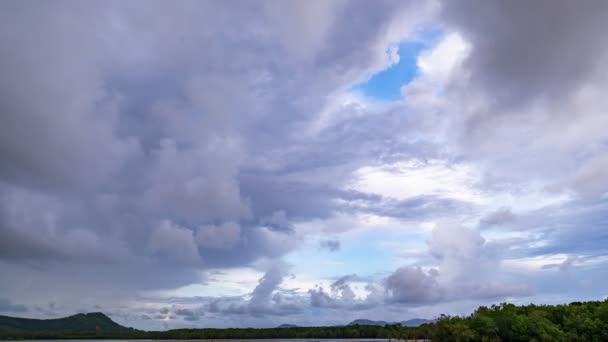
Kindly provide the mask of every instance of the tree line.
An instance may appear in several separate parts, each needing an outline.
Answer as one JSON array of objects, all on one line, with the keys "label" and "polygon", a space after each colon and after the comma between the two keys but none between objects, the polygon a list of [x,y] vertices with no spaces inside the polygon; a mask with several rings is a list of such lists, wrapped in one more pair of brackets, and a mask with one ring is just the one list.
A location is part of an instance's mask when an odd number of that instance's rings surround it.
[{"label": "tree line", "polygon": [[561,305],[531,305],[521,306],[505,303],[488,307],[482,306],[469,316],[450,316],[442,315],[437,321],[416,327],[404,327],[398,324],[390,324],[383,326],[355,325],[341,326],[274,328],[265,329],[243,328],[215,329],[211,328],[197,329],[177,329],[165,331],[143,331],[134,329],[121,332],[42,332],[14,335],[0,333],[0,339],[260,339],[283,338],[380,338],[400,340],[411,339],[426,339],[434,341],[471,341],[475,342],[498,341],[526,341],[545,342],[576,341],[595,342],[608,341],[608,300],[588,302],[577,302]]}]

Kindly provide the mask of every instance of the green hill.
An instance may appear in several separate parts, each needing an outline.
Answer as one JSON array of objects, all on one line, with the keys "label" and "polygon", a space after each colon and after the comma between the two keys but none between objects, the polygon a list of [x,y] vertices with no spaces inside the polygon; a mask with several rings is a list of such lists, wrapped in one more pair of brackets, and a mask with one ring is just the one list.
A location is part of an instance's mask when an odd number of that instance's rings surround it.
[{"label": "green hill", "polygon": [[21,336],[26,335],[34,337],[39,336],[51,336],[68,335],[85,336],[103,334],[119,334],[134,331],[134,329],[121,326],[113,321],[103,313],[97,312],[96,313],[78,314],[64,318],[54,319],[36,319],[0,316],[0,337]]}]

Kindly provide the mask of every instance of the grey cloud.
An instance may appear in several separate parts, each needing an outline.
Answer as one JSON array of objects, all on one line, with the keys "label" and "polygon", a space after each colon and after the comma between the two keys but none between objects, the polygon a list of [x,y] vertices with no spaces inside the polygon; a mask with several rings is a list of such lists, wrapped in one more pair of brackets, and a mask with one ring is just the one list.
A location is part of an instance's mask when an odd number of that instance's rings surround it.
[{"label": "grey cloud", "polygon": [[198,321],[204,314],[201,310],[183,309],[179,309],[175,310],[175,315],[180,316],[185,320],[188,321]]},{"label": "grey cloud", "polygon": [[51,317],[55,318],[56,317],[60,317],[60,312],[56,310],[53,308],[46,306],[36,306],[35,305],[34,310],[42,314],[46,317]]},{"label": "grey cloud", "polygon": [[382,287],[371,282],[367,282],[364,289],[368,292],[364,298],[360,298],[356,297],[355,293],[350,284],[353,281],[364,280],[354,274],[352,275],[346,275],[339,278],[330,285],[330,290],[328,293],[322,286],[308,291],[310,298],[310,304],[312,307],[354,311],[369,310],[381,304],[383,295]]},{"label": "grey cloud", "polygon": [[177,261],[186,263],[199,261],[199,255],[193,232],[191,230],[175,225],[169,221],[163,221],[155,228],[151,235],[149,243],[150,248],[154,253],[158,253],[167,258]]},{"label": "grey cloud", "polygon": [[244,174],[241,178],[241,182],[243,190],[250,200],[253,211],[264,217],[270,218],[277,212],[276,208],[280,208],[280,212],[284,212],[286,216],[294,220],[301,220],[313,217],[326,218],[331,216],[335,207],[332,203],[334,197],[340,196],[340,191],[327,185],[320,185],[308,182],[297,181],[283,181],[271,175],[260,175]]},{"label": "grey cloud", "polygon": [[267,227],[253,226],[247,225],[242,230],[242,238],[235,244],[228,248],[206,248],[200,249],[200,254],[208,267],[232,267],[247,264],[254,260],[265,258],[277,259],[295,248],[300,242],[295,234],[290,231],[277,231]]},{"label": "grey cloud", "polygon": [[575,189],[586,198],[595,198],[603,196],[608,188],[608,183],[604,176],[604,172],[608,167],[608,158],[607,154],[596,156],[581,166],[568,176],[555,182],[550,188],[559,189],[566,187],[574,188]]},{"label": "grey cloud", "polygon": [[581,258],[579,256],[575,256],[571,255],[567,257],[566,260],[559,265],[559,269],[563,271],[568,271],[569,268],[573,266],[576,262],[580,261]]},{"label": "grey cloud", "polygon": [[[407,219],[417,219],[441,216],[471,211],[471,205],[463,201],[432,195],[424,195],[402,200],[391,199],[375,194],[371,194],[353,190],[344,190],[328,184],[319,184],[301,181],[283,180],[278,176],[243,175],[242,182],[244,193],[248,194],[253,211],[263,216],[262,222],[272,227],[283,227],[280,229],[289,229],[283,224],[271,223],[270,218],[279,215],[284,215],[293,221],[305,221],[312,218],[329,218],[336,212],[363,212],[383,216]],[[277,207],[282,209],[278,212],[272,210]]]},{"label": "grey cloud", "polygon": [[[20,259],[46,261],[79,259],[83,261],[110,261],[130,255],[125,243],[112,234],[102,235],[86,226],[66,228],[71,225],[80,206],[70,202],[64,202],[52,196],[21,188],[0,184],[0,230],[0,256],[9,259]],[[113,250],[107,250],[106,245],[113,245]]]},{"label": "grey cloud", "polygon": [[475,230],[456,225],[452,225],[444,223],[433,230],[428,241],[428,252],[437,261],[436,266],[427,271],[418,266],[401,267],[394,272],[385,279],[386,299],[388,303],[398,303],[418,305],[467,299],[496,299],[514,296],[526,296],[532,294],[532,287],[528,284],[519,282],[506,276],[501,270],[500,262],[501,258],[501,246],[487,243],[483,237]]},{"label": "grey cloud", "polygon": [[314,181],[320,176],[322,181],[340,184],[351,171],[362,165],[381,163],[389,163],[413,157],[436,158],[441,156],[440,147],[425,138],[432,137],[423,130],[425,117],[414,113],[405,117],[402,112],[407,109],[400,105],[393,108],[364,108],[360,105],[350,104],[339,108],[331,114],[331,121],[325,122],[320,131],[309,137],[308,141],[297,141],[297,148],[293,147],[282,150],[273,150],[274,154],[268,157],[277,164],[271,170],[281,175],[311,171],[316,171],[322,168],[327,171],[323,174],[315,173]]},{"label": "grey cloud", "polygon": [[389,198],[383,198],[379,200],[363,201],[353,201],[344,206],[352,209],[356,211],[367,212],[381,216],[391,217],[405,219],[423,219],[431,217],[437,218],[442,217],[448,217],[456,213],[463,213],[470,212],[472,208],[471,204],[464,201],[447,198],[443,198],[435,195],[421,195],[402,200],[397,200]]},{"label": "grey cloud", "polygon": [[334,289],[338,289],[338,290],[346,287],[349,281],[351,281],[357,279],[357,275],[355,274],[351,274],[353,275],[346,275],[339,278],[331,284],[331,288]]},{"label": "grey cloud", "polygon": [[437,275],[436,271],[427,273],[418,267],[403,267],[398,269],[388,277],[386,279],[387,300],[392,302],[410,304],[420,304],[435,303],[444,298],[443,289],[441,289],[436,279]]},{"label": "grey cloud", "polygon": [[495,226],[501,226],[506,224],[510,224],[516,221],[517,217],[511,210],[510,208],[503,207],[489,214],[480,220],[480,226],[483,228]]},{"label": "grey cloud", "polygon": [[[137,153],[137,141],[129,138],[121,139],[113,134],[113,122],[119,113],[120,99],[104,88],[101,72],[105,65],[100,52],[100,41],[94,38],[94,32],[102,23],[104,15],[98,16],[93,15],[99,8],[92,3],[91,12],[78,5],[64,11],[53,11],[53,5],[45,4],[36,7],[26,3],[11,2],[3,5],[2,32],[2,47],[12,51],[0,65],[0,69],[5,77],[0,85],[3,116],[6,124],[2,126],[0,152],[6,162],[0,170],[1,179],[24,186],[59,191],[90,188],[100,184],[118,168],[121,163]],[[80,16],[79,20],[87,22],[88,30],[74,30],[74,25],[80,22],[71,20],[77,12]]]},{"label": "grey cloud", "polygon": [[268,271],[265,274],[260,280],[258,284],[253,291],[251,297],[251,304],[255,306],[256,305],[263,305],[269,301],[270,297],[273,292],[280,284],[282,282],[285,275],[285,271],[281,267],[277,266],[278,267],[273,267]]},{"label": "grey cloud", "polygon": [[566,259],[562,262],[558,264],[547,264],[542,266],[542,269],[546,269],[557,268],[561,271],[563,272],[567,272],[573,267],[575,263],[581,263],[585,259],[577,255],[568,255]]},{"label": "grey cloud", "polygon": [[236,243],[241,236],[241,229],[238,223],[228,222],[218,226],[208,225],[197,228],[196,238],[199,245],[203,247],[214,248],[224,248],[232,246]]},{"label": "grey cloud", "polygon": [[302,312],[304,308],[304,304],[303,299],[298,296],[283,290],[279,286],[286,275],[286,270],[284,265],[273,265],[264,275],[259,281],[257,286],[253,290],[248,300],[242,297],[222,297],[213,299],[204,305],[210,313],[225,315],[278,316],[298,314]]},{"label": "grey cloud", "polygon": [[[102,303],[113,303],[128,299],[140,291],[176,288],[188,284],[201,282],[201,276],[191,267],[175,267],[175,264],[149,260],[131,261],[119,264],[112,262],[92,262],[87,260],[79,262],[71,262],[40,264],[6,261],[0,262],[0,273],[13,275],[9,277],[4,277],[0,287],[0,292],[7,294],[17,294],[21,291],[28,291],[28,298],[22,298],[23,302],[31,306],[37,305],[45,307],[49,297],[67,307],[59,312],[66,315],[75,313],[85,303],[97,304]],[[79,298],[78,307],[73,307],[73,300],[75,296]],[[80,274],[76,280],[69,277],[74,274]],[[159,273],[163,273],[163,277],[158,277]],[[91,292],[92,287],[97,290]]]},{"label": "grey cloud", "polygon": [[[449,28],[460,33],[470,45],[470,52],[463,64],[446,88],[449,124],[453,129],[450,134],[462,157],[474,161],[483,161],[485,185],[503,187],[514,193],[531,184],[540,184],[551,192],[574,191],[586,198],[599,198],[606,190],[605,179],[598,174],[605,162],[607,132],[596,128],[606,126],[606,104],[601,94],[605,92],[607,81],[602,70],[608,47],[599,33],[608,8],[605,2],[591,0],[575,2],[561,1],[541,1],[530,4],[473,1],[443,2],[441,16]],[[562,134],[569,131],[567,138]]]},{"label": "grey cloud", "polygon": [[330,252],[335,252],[340,250],[341,244],[339,240],[324,240],[320,242],[320,247],[329,251]]},{"label": "grey cloud", "polygon": [[557,254],[563,254],[593,257],[606,255],[608,251],[606,247],[607,239],[605,232],[606,220],[607,220],[606,209],[607,204],[605,200],[596,201],[577,201],[558,204],[518,215],[517,225],[503,227],[503,231],[510,232],[527,232],[527,237],[514,242],[509,251],[510,257],[524,257]]},{"label": "grey cloud", "polygon": [[[501,274],[482,265],[480,273],[464,265],[466,256],[457,256],[464,251],[456,251],[452,250],[442,254],[442,258],[450,258],[441,262],[438,267],[425,270],[419,266],[406,266],[398,268],[380,282],[365,281],[366,297],[358,298],[351,287],[350,283],[361,279],[355,275],[347,275],[340,278],[330,285],[330,292],[320,287],[308,291],[311,307],[339,310],[356,311],[369,310],[385,305],[389,307],[401,306],[418,307],[456,301],[473,300],[494,300],[509,297],[527,296],[531,294],[530,286],[515,283],[510,280],[503,279],[499,281],[492,278]],[[450,246],[442,245],[443,248],[450,249]]]},{"label": "grey cloud", "polygon": [[11,313],[23,313],[28,311],[28,309],[25,305],[19,304],[14,304],[8,299],[4,298],[0,298],[0,312]]},{"label": "grey cloud", "polygon": [[[298,20],[286,20],[266,3],[221,4],[185,2],[175,7],[152,1],[143,13],[137,5],[118,2],[95,2],[85,7],[70,1],[54,5],[3,4],[11,15],[3,20],[3,46],[11,46],[11,57],[3,62],[6,112],[11,115],[1,144],[6,166],[0,173],[3,183],[48,199],[46,215],[33,213],[30,221],[45,221],[40,225],[23,225],[1,229],[11,245],[25,248],[3,248],[6,257],[36,259],[52,254],[68,260],[81,259],[84,253],[92,259],[142,260],[152,255],[165,259],[195,260],[194,249],[183,237],[178,257],[157,239],[159,222],[169,221],[180,228],[198,232],[201,258],[209,265],[243,265],[263,256],[279,256],[285,252],[270,242],[257,244],[248,241],[265,240],[271,236],[252,222],[277,226],[275,214],[283,212],[291,219],[330,217],[335,191],[304,183],[299,186],[311,201],[272,199],[276,192],[289,194],[290,182],[267,188],[264,179],[247,177],[246,173],[266,173],[266,165],[278,165],[285,170],[310,170],[331,159],[319,153],[320,144],[307,152],[295,130],[308,126],[326,104],[326,92],[345,86],[386,64],[384,52],[374,46],[391,40],[387,30],[401,16],[414,16],[418,9],[395,2],[381,2],[354,24],[350,15],[367,6],[364,2],[329,5],[323,2],[300,4],[276,4],[297,15]],[[345,49],[343,44],[353,44],[350,28],[357,28],[357,46],[371,46],[367,49]],[[304,155],[318,154],[320,158],[303,168],[298,165]],[[308,48],[293,43],[293,37],[307,37]],[[226,23],[238,23],[234,30],[218,31]],[[27,198],[22,205],[34,207],[38,198]],[[204,249],[229,248],[229,252],[216,254]],[[232,251],[244,248],[242,255],[226,258]],[[72,252],[61,243],[84,248]],[[251,156],[258,156],[268,162],[260,164]],[[43,228],[51,225],[62,226],[59,230]],[[44,63],[33,57],[44,54]],[[14,70],[30,70],[18,75]],[[26,257],[19,250],[31,251]]]},{"label": "grey cloud", "polygon": [[443,15],[447,22],[463,33],[472,45],[472,51],[466,62],[467,67],[471,74],[471,82],[489,93],[493,100],[515,104],[528,102],[541,98],[551,101],[568,96],[591,78],[604,59],[608,46],[601,41],[598,30],[603,24],[608,8],[606,2],[593,0],[576,2],[561,0],[559,1],[541,1],[532,3],[463,1],[454,2],[446,1],[442,4]]},{"label": "grey cloud", "polygon": [[279,210],[274,212],[269,216],[265,216],[260,219],[260,224],[264,226],[269,227],[280,230],[286,230],[290,229],[290,224],[286,214],[284,210]]}]

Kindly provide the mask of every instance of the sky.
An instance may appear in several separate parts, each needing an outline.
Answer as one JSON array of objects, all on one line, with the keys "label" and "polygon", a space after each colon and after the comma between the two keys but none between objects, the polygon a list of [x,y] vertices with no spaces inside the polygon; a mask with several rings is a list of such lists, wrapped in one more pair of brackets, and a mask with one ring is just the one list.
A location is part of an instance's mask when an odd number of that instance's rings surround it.
[{"label": "sky", "polygon": [[504,302],[550,304],[603,299],[608,295],[608,79],[607,1],[592,0],[490,1],[341,1],[254,1],[60,1],[0,1],[0,299],[0,315],[52,318],[83,312],[103,312],[122,325],[154,330],[188,327],[273,327],[281,324],[316,325],[344,324],[358,318],[392,321],[471,313],[478,306]]}]

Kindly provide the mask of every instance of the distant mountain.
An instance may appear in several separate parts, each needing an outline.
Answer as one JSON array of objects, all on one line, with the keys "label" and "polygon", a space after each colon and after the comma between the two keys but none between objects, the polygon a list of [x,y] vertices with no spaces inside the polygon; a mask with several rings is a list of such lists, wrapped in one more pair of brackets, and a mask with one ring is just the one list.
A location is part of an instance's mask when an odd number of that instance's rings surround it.
[{"label": "distant mountain", "polygon": [[405,321],[399,322],[402,326],[411,327],[416,327],[421,325],[435,322],[435,320],[434,320],[416,318],[414,319],[407,320]]},{"label": "distant mountain", "polygon": [[383,326],[390,323],[383,321],[375,321],[367,319],[357,319],[347,324],[350,325],[364,325],[379,326]]},{"label": "distant mountain", "polygon": [[298,325],[288,324],[282,324],[276,328],[292,328],[299,327]]},{"label": "distant mountain", "polygon": [[426,323],[431,323],[435,320],[431,320],[415,318],[416,319],[412,319],[400,322],[395,322],[377,321],[366,319],[357,319],[349,323],[348,325],[364,325],[379,326],[383,326],[389,324],[401,324],[402,326],[413,327],[419,326]]},{"label": "distant mountain", "polygon": [[34,319],[5,316],[0,316],[0,336],[18,335],[27,334],[37,335],[70,334],[88,334],[111,333],[118,333],[134,331],[136,330],[122,326],[116,323],[103,313],[98,312],[85,314],[82,313],[63,318],[55,319]]}]

